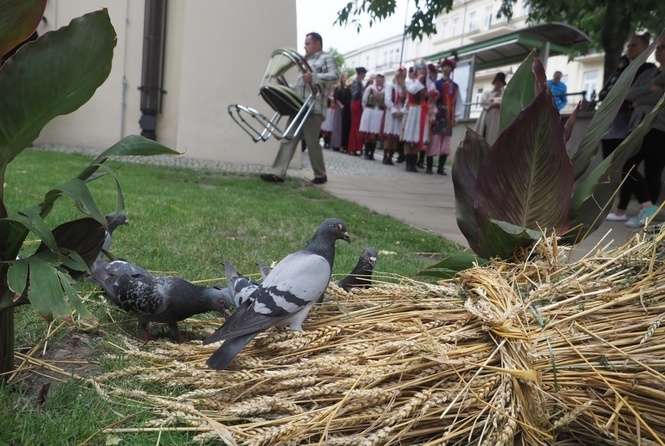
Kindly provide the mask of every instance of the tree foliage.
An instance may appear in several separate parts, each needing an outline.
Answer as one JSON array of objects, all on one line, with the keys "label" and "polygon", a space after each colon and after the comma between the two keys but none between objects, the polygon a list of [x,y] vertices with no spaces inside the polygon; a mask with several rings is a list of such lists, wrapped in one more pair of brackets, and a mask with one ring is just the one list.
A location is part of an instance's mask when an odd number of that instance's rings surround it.
[{"label": "tree foliage", "polygon": [[[665,0],[563,0],[558,1],[542,0],[525,0],[529,13],[528,19],[530,23],[543,22],[565,22],[580,29],[589,35],[592,40],[591,47],[605,52],[605,77],[609,76],[616,68],[624,44],[631,32],[635,30],[647,30],[657,34],[662,28],[661,18],[665,15]],[[360,0],[348,2],[338,13],[337,24],[354,24],[359,31],[363,19],[369,19],[370,26],[394,14],[396,7],[396,0]],[[453,0],[414,0],[415,9],[405,29],[406,34],[413,39],[421,39],[436,33],[436,18],[452,9]],[[498,12],[499,16],[512,17],[515,0],[502,0]]]}]

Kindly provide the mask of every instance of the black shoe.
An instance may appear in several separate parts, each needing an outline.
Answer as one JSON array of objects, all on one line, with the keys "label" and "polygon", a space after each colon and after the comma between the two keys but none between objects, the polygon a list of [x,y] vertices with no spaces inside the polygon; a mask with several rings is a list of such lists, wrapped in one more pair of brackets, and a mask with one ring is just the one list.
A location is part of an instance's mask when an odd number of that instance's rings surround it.
[{"label": "black shoe", "polygon": [[316,177],[312,180],[311,181],[312,184],[317,184],[317,185],[326,183],[327,181],[327,176],[324,176],[320,177]]},{"label": "black shoe", "polygon": [[399,154],[397,159],[396,162],[397,163],[403,163],[405,160],[405,155],[403,154]]},{"label": "black shoe", "polygon": [[260,177],[263,181],[274,183],[282,183],[285,181],[284,178],[274,174],[261,174]]}]

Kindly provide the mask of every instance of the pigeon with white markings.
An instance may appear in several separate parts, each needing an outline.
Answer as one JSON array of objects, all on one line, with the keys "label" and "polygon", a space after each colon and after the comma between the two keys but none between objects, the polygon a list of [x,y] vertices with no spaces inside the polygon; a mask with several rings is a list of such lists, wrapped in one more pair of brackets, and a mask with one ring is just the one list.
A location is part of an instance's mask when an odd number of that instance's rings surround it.
[{"label": "pigeon with white markings", "polygon": [[177,323],[194,315],[210,311],[223,311],[232,307],[233,301],[228,288],[212,287],[207,288],[198,286],[178,277],[157,277],[140,267],[125,261],[116,260],[108,263],[97,265],[93,272],[93,280],[103,288],[108,299],[117,306],[138,316],[138,326],[144,333],[147,340],[151,338],[148,328],[149,322],[159,322],[168,324],[172,338],[177,341],[181,339]]},{"label": "pigeon with white markings", "polygon": [[338,285],[346,291],[349,291],[353,288],[367,288],[371,286],[372,282],[372,274],[377,261],[378,253],[375,248],[368,247],[364,249],[356,265],[351,272],[344,278],[338,282]]},{"label": "pigeon with white markings", "polygon": [[261,285],[239,274],[236,268],[229,262],[224,262],[225,274],[228,281],[228,288],[233,300],[234,306],[239,307],[247,301],[251,299],[253,294]]},{"label": "pigeon with white markings", "polygon": [[325,291],[330,280],[335,257],[335,242],[339,239],[350,241],[345,223],[338,219],[327,219],[318,228],[313,238],[303,250],[290,254],[284,258],[271,270],[262,283],[252,294],[250,299],[245,301],[226,321],[222,327],[204,340],[204,345],[224,340],[222,346],[214,352],[207,362],[210,367],[217,370],[226,369],[238,353],[260,332],[274,326],[288,326],[293,330],[302,330],[302,324],[313,305]]}]

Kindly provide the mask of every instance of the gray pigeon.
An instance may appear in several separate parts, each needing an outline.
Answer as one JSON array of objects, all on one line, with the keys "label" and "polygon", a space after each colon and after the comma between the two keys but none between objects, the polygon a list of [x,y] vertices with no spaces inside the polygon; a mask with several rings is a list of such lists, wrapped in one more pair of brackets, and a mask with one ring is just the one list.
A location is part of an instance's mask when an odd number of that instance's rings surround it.
[{"label": "gray pigeon", "polygon": [[313,238],[303,250],[290,254],[280,261],[270,272],[262,283],[252,294],[250,299],[245,301],[226,321],[222,327],[204,340],[204,345],[222,340],[226,341],[211,356],[206,363],[211,367],[218,370],[225,369],[248,342],[260,332],[274,326],[288,326],[293,330],[302,330],[302,324],[311,308],[327,288],[331,276],[334,260],[336,239],[350,240],[345,223],[338,219],[327,219],[318,228]]},{"label": "gray pigeon", "polygon": [[271,271],[272,268],[269,266],[260,262],[257,262],[257,266],[259,269],[262,279],[262,280],[266,280],[265,279]]},{"label": "gray pigeon", "polygon": [[93,271],[93,280],[103,288],[108,299],[123,310],[137,314],[139,328],[143,330],[147,340],[151,338],[148,328],[149,322],[168,323],[173,340],[180,341],[180,334],[178,330],[177,322],[197,314],[212,311],[223,311],[232,307],[233,300],[228,289],[217,287],[203,288],[177,277],[156,277],[144,269],[125,261],[117,260],[97,266]]},{"label": "gray pigeon", "polygon": [[377,249],[369,247],[364,249],[356,265],[350,273],[344,278],[338,282],[338,285],[346,291],[348,291],[354,288],[367,288],[371,286],[372,282],[372,276],[378,255]]},{"label": "gray pigeon", "polygon": [[229,262],[224,262],[225,272],[228,282],[228,288],[233,300],[233,302],[236,307],[240,307],[242,304],[251,299],[253,294],[260,286],[259,284],[239,274],[235,267]]}]

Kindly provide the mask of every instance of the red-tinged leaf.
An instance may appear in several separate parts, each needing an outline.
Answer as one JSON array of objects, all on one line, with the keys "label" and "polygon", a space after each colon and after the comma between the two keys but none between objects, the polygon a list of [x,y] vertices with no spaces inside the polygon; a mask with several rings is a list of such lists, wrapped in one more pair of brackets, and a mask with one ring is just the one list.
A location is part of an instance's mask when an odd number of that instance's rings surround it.
[{"label": "red-tinged leaf", "polygon": [[479,229],[479,224],[475,209],[478,195],[476,189],[478,173],[481,162],[487,155],[490,149],[485,140],[477,132],[467,128],[465,139],[456,152],[452,172],[452,178],[454,187],[457,223],[459,228],[466,238],[474,252],[478,252],[481,241]]},{"label": "red-tinged leaf", "polygon": [[13,49],[18,45],[27,40],[35,30],[41,19],[46,5],[46,0],[0,0],[0,57],[4,55]]},{"label": "red-tinged leaf", "polygon": [[477,210],[483,216],[483,220],[491,219],[504,221],[520,227],[536,230],[540,228],[555,229],[560,233],[566,228],[573,184],[573,167],[567,155],[563,138],[563,126],[549,94],[545,89],[538,96],[499,137],[479,168],[477,189],[479,204]]},{"label": "red-tinged leaf", "polygon": [[572,135],[573,129],[577,120],[577,115],[582,105],[582,101],[579,101],[572,114],[568,118],[564,126],[564,143],[568,143]]},{"label": "red-tinged leaf", "polygon": [[536,54],[534,49],[520,65],[506,86],[501,103],[499,124],[502,131],[512,124],[522,110],[523,110],[533,101],[535,97],[533,85],[534,85],[534,75],[532,69],[533,61]]}]

